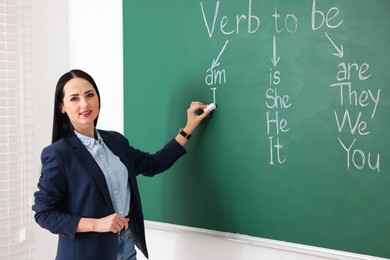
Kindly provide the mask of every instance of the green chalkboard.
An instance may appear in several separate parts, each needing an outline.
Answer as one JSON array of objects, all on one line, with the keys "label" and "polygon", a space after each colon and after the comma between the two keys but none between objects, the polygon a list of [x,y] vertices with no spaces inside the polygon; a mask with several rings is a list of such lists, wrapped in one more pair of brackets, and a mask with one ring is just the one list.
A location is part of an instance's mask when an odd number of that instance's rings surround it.
[{"label": "green chalkboard", "polygon": [[135,147],[154,153],[177,134],[177,130],[185,124],[187,108],[191,101],[216,102],[218,108],[199,127],[187,146],[188,154],[177,162],[167,173],[151,178],[139,177],[145,215],[150,220],[235,233],[390,258],[390,72],[390,20],[390,0],[293,1],[247,0],[193,1],[174,0],[159,1],[123,0],[125,134]]}]

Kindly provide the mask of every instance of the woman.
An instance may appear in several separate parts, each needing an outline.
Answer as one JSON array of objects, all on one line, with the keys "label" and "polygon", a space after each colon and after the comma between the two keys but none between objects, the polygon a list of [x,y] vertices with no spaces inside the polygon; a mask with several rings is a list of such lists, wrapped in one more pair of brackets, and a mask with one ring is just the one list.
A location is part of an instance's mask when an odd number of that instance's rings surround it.
[{"label": "woman", "polygon": [[33,207],[36,222],[53,233],[59,234],[59,238],[56,259],[100,260],[123,259],[136,259],[135,245],[148,257],[145,239],[143,215],[136,177],[140,173],[147,176],[152,176],[167,169],[186,152],[183,147],[200,122],[207,116],[207,112],[199,115],[195,112],[207,106],[199,102],[193,102],[187,111],[187,123],[180,133],[155,154],[145,153],[130,146],[127,139],[118,132],[97,130],[96,126],[100,110],[100,97],[98,89],[91,76],[80,70],[72,70],[61,77],[56,86],[55,97],[52,144],[43,149],[41,156],[42,170],[38,185],[38,191],[34,193],[35,201]]}]

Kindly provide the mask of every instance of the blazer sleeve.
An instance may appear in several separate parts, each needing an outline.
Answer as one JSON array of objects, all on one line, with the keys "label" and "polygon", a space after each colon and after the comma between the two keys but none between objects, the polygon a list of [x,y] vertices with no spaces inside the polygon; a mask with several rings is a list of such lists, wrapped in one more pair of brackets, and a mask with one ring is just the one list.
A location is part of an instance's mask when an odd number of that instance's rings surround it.
[{"label": "blazer sleeve", "polygon": [[38,191],[34,192],[35,202],[32,208],[35,212],[34,218],[39,225],[53,233],[69,237],[74,239],[76,235],[76,230],[81,216],[71,215],[61,210],[61,206],[67,191],[68,182],[65,172],[64,158],[61,153],[52,146],[48,146],[42,152],[41,157],[42,167],[41,174],[38,185]]},{"label": "blazer sleeve", "polygon": [[174,138],[169,142],[160,150],[153,154],[141,151],[130,146],[130,156],[133,160],[135,168],[137,174],[142,174],[146,176],[153,176],[164,171],[168,169],[182,156],[187,153],[186,151]]}]

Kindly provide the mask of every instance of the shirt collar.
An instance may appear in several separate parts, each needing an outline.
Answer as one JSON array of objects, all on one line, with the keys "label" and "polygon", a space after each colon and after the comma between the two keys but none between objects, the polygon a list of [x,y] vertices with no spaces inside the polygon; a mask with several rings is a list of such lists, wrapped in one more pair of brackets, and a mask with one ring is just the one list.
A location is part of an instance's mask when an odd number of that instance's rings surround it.
[{"label": "shirt collar", "polygon": [[85,147],[92,148],[97,145],[102,143],[102,139],[98,131],[95,131],[97,138],[97,140],[93,138],[86,136],[80,133],[75,130],[74,131],[74,132],[79,139]]}]

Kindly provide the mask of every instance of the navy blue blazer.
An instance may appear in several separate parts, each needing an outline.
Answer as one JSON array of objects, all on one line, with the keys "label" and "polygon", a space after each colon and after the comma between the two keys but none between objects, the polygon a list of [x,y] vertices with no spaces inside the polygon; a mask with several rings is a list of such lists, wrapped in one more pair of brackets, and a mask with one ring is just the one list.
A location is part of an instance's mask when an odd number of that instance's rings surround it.
[{"label": "navy blue blazer", "polygon": [[[56,142],[43,149],[41,156],[42,170],[38,185],[38,191],[34,192],[35,202],[32,208],[35,212],[34,218],[38,224],[51,232],[59,235],[56,260],[91,260],[102,259],[107,260],[116,259],[117,251],[117,235],[111,232],[103,233],[92,232],[82,233],[76,233],[76,228],[81,217],[94,218],[102,218],[114,213],[113,207],[104,175],[91,155],[74,133]],[[173,139],[159,151],[153,155],[136,149],[129,145],[128,140],[122,135],[116,132],[99,130],[101,137],[112,152],[117,155],[127,168],[129,175],[128,179],[131,192],[130,225],[135,244],[148,259],[148,255],[145,238],[144,219],[136,177],[139,173],[148,176],[152,176],[169,168],[180,157],[186,153],[185,149]]]}]

